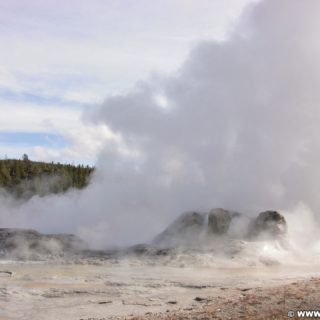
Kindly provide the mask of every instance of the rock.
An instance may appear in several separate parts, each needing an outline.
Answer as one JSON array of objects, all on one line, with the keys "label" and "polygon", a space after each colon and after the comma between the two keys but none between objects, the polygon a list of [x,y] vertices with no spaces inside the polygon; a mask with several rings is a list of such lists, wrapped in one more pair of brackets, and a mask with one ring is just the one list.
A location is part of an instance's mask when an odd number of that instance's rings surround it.
[{"label": "rock", "polygon": [[181,215],[172,225],[172,231],[177,232],[183,232],[190,229],[195,229],[202,228],[204,221],[204,215],[203,213],[193,212],[186,212]]},{"label": "rock", "polygon": [[[239,221],[242,216],[240,213],[226,210],[221,208],[211,209],[209,213],[193,211],[183,213],[166,229],[156,237],[154,239],[152,243],[155,247],[166,248],[182,246],[196,247],[209,244],[217,238],[211,237],[212,236],[220,236],[232,232],[231,223],[233,218],[237,218]],[[134,248],[137,253],[143,253],[143,254],[151,252],[150,248],[146,248],[145,246],[137,246]],[[164,254],[166,256],[167,252],[158,252],[159,255]]]},{"label": "rock", "polygon": [[42,234],[34,230],[22,229],[0,228],[0,253],[2,256],[19,259],[41,259],[42,256],[53,256],[62,255],[66,253],[74,253],[80,251],[85,245],[81,239],[71,234]]},{"label": "rock", "polygon": [[[192,211],[184,213],[179,217],[160,234],[154,239],[151,245],[144,244],[131,247],[130,250],[136,254],[143,255],[167,255],[171,254],[173,249],[179,247],[179,250],[187,248],[192,249],[203,249],[215,246],[217,250],[224,250],[231,256],[238,253],[241,248],[241,242],[234,242],[239,245],[235,248],[233,240],[264,239],[272,239],[277,238],[285,243],[285,237],[281,237],[286,234],[287,229],[287,225],[284,217],[276,211],[266,211],[259,214],[257,218],[253,218],[247,215],[236,212],[230,211],[220,208],[216,208],[207,213]],[[234,248],[235,252],[229,251]],[[229,248],[228,253],[225,249]]]},{"label": "rock", "polygon": [[261,212],[251,225],[248,236],[251,238],[261,237],[264,238],[275,238],[283,236],[287,233],[287,224],[285,219],[283,215],[276,211],[265,211]]},{"label": "rock", "polygon": [[2,271],[0,271],[0,277],[10,277],[14,274],[13,273],[12,271],[4,270]]},{"label": "rock", "polygon": [[196,297],[193,299],[198,302],[208,302],[212,300],[208,298]]},{"label": "rock", "polygon": [[134,245],[127,248],[124,253],[127,254],[132,254],[140,256],[142,255],[151,256],[149,255],[156,256],[165,256],[169,254],[170,254],[171,250],[170,248],[159,248],[153,245],[147,244],[136,244],[138,245]]},{"label": "rock", "polygon": [[205,222],[206,214],[193,211],[191,212],[185,212],[177,219],[166,229],[155,238],[153,242],[154,244],[159,245],[173,246],[181,244],[189,243],[193,243],[205,229]]},{"label": "rock", "polygon": [[82,249],[86,246],[83,240],[76,236],[72,234],[46,234],[48,235],[43,235],[44,239],[49,240],[55,240],[60,244],[63,251],[73,251],[77,250]]},{"label": "rock", "polygon": [[213,209],[209,212],[208,217],[208,234],[215,234],[220,235],[225,233],[228,231],[232,217],[232,213],[226,210],[219,208],[215,209]]}]

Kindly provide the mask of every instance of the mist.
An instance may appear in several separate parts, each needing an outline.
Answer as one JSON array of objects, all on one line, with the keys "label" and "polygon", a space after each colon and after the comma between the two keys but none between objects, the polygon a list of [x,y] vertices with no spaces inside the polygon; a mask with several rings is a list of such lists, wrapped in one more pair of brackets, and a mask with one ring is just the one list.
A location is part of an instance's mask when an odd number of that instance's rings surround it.
[{"label": "mist", "polygon": [[[225,41],[212,41],[200,42],[190,53],[188,58],[172,76],[152,75],[147,79],[138,83],[129,93],[110,97],[101,105],[87,110],[82,116],[85,123],[104,124],[114,132],[114,137],[107,142],[97,161],[97,169],[89,186],[80,192],[72,190],[63,195],[35,197],[24,203],[17,203],[7,195],[1,196],[0,213],[0,226],[33,228],[45,232],[72,232],[82,237],[94,246],[124,245],[147,241],[161,231],[180,213],[187,210],[206,211],[215,207],[222,207],[255,216],[262,210],[275,209],[285,213],[288,222],[289,232],[299,234],[299,239],[303,239],[308,230],[299,228],[304,217],[308,217],[306,226],[315,231],[320,207],[320,171],[318,167],[320,156],[320,92],[318,86],[320,82],[320,42],[318,38],[320,2],[316,0],[270,0],[251,5],[245,10]],[[319,240],[312,235],[313,244]]]}]

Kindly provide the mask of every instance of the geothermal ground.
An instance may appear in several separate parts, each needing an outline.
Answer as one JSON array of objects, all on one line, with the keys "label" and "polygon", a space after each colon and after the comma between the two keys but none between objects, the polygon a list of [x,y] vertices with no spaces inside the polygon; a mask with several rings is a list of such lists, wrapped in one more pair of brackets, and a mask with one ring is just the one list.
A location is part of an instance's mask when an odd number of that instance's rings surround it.
[{"label": "geothermal ground", "polygon": [[203,267],[178,267],[143,265],[137,265],[137,261],[127,260],[103,262],[83,260],[72,263],[37,262],[31,263],[2,261],[0,276],[0,319],[48,319],[57,320],[68,319],[72,320],[115,319],[280,319],[287,319],[288,310],[311,309],[318,309],[320,298],[319,288],[320,284],[320,272],[318,266],[308,267],[258,266],[225,268]]},{"label": "geothermal ground", "polygon": [[289,311],[319,309],[320,297],[319,284],[320,286],[319,252],[302,249],[287,234],[287,225],[283,216],[275,211],[265,211],[248,224],[250,232],[241,238],[230,237],[229,231],[232,219],[239,223],[239,216],[222,209],[214,209],[207,215],[194,212],[184,213],[150,243],[98,251],[90,249],[76,236],[65,234],[42,234],[34,230],[10,229],[0,229],[0,319],[71,320],[140,319],[286,319]]}]

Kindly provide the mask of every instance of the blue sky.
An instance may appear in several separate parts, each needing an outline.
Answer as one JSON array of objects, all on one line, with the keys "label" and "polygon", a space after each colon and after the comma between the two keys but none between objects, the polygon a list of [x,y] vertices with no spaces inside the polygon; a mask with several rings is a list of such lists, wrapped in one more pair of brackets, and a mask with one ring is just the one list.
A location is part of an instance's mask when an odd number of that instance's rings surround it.
[{"label": "blue sky", "polygon": [[4,132],[0,134],[0,143],[5,144],[3,143],[12,144],[21,144],[26,146],[35,144],[41,146],[50,146],[58,148],[62,148],[67,144],[63,137],[55,134],[49,133],[43,133],[23,132]]},{"label": "blue sky", "polygon": [[94,163],[98,153],[113,135],[108,128],[83,121],[83,110],[99,104],[108,96],[128,91],[138,81],[154,73],[170,74],[180,67],[187,56],[190,49],[202,40],[215,39],[223,42],[244,7],[251,0],[164,0],[155,2],[147,0],[97,0],[41,1],[1,0],[0,5],[0,112],[0,157],[18,157],[26,152],[34,160]]}]

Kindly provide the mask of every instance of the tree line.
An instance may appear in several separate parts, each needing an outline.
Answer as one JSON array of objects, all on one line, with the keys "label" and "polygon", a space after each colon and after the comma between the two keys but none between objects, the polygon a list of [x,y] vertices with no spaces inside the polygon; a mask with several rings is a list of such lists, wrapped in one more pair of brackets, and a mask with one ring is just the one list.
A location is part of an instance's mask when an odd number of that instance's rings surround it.
[{"label": "tree line", "polygon": [[7,192],[19,198],[30,198],[35,195],[42,196],[53,193],[61,193],[66,191],[70,188],[74,188],[81,189],[87,186],[94,169],[94,167],[80,165],[64,164],[51,162],[51,163],[33,161],[29,160],[28,155],[23,155],[22,159],[8,159],[0,160],[0,188],[4,189]]}]

